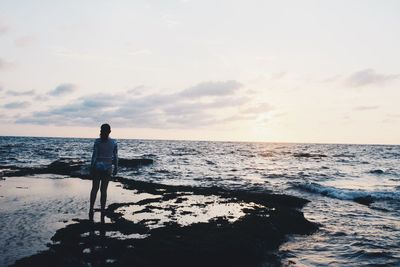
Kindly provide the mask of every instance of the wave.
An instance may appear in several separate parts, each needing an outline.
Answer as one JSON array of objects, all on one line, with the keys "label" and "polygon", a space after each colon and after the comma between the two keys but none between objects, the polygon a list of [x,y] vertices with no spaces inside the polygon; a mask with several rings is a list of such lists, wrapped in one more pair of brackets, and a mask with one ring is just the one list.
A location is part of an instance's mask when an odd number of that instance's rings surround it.
[{"label": "wave", "polygon": [[275,157],[275,153],[273,152],[261,152],[258,154],[262,157],[268,158]]},{"label": "wave", "polygon": [[314,158],[318,159],[319,158],[324,158],[328,156],[324,154],[314,153],[294,153],[293,156],[297,158]]},{"label": "wave", "polygon": [[368,191],[358,190],[344,189],[321,185],[317,183],[308,183],[304,184],[300,184],[293,186],[296,188],[308,192],[315,193],[337,199],[354,201],[359,203],[368,205],[376,201],[389,200],[400,200],[400,192],[392,191]]},{"label": "wave", "polygon": [[391,169],[381,170],[383,169],[374,169],[369,171],[368,172],[368,173],[376,175],[386,175],[398,177],[400,176],[397,170]]},{"label": "wave", "polygon": [[339,157],[350,158],[354,158],[357,156],[353,154],[348,154],[342,153],[344,154],[335,154],[331,157]]},{"label": "wave", "polygon": [[193,155],[194,156],[203,154],[199,151],[193,148],[187,147],[178,147],[173,150],[170,155],[173,156],[189,156]]}]

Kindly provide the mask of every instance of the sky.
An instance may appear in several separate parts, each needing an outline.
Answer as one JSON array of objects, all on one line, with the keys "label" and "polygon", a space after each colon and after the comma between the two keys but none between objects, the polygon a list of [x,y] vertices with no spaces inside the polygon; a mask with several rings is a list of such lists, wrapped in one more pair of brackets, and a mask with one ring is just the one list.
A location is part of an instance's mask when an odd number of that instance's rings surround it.
[{"label": "sky", "polygon": [[252,0],[245,1],[225,0],[168,0],[150,1],[60,0],[56,1],[0,0],[0,131],[0,135],[97,137],[101,123],[110,122],[113,137],[125,138],[237,141],[390,144],[400,144],[400,1],[384,0],[284,1]]}]

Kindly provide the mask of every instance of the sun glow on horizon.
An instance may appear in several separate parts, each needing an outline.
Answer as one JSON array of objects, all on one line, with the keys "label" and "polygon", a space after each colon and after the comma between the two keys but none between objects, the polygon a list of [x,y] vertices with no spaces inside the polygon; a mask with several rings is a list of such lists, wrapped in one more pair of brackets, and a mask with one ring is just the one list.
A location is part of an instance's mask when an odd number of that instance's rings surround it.
[{"label": "sun glow on horizon", "polygon": [[400,113],[397,101],[400,97],[400,60],[398,27],[400,19],[396,11],[400,6],[397,1],[338,1],[327,3],[315,1],[259,1],[241,2],[223,1],[218,5],[211,1],[143,1],[112,3],[108,1],[62,2],[45,1],[40,5],[30,1],[18,1],[4,0],[0,6],[0,120],[3,126],[0,135],[71,136],[94,137],[101,122],[108,121],[113,127],[117,137],[156,139],[255,141],[278,142],[361,143],[400,144]]}]

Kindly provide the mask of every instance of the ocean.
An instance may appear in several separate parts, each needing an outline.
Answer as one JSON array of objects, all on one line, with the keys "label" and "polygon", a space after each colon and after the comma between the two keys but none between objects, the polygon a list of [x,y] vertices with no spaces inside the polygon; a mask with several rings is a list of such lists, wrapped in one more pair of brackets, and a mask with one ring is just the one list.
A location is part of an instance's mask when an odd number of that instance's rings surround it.
[{"label": "ocean", "polygon": [[[172,185],[180,185],[200,187],[219,187],[231,190],[246,190],[254,192],[269,192],[292,195],[311,200],[302,210],[305,218],[320,225],[319,230],[311,235],[291,235],[279,249],[279,256],[283,264],[297,266],[323,266],[328,265],[339,266],[374,266],[379,265],[400,266],[400,146],[392,145],[305,144],[283,143],[184,141],[150,140],[138,140],[118,139],[119,157],[128,159],[133,158],[153,159],[153,164],[134,169],[121,167],[118,175],[128,179]],[[94,139],[72,138],[6,137],[0,137],[0,169],[7,170],[10,166],[26,168],[44,168],[61,157],[82,162],[89,166]],[[3,227],[7,224],[0,218],[0,223]]]}]

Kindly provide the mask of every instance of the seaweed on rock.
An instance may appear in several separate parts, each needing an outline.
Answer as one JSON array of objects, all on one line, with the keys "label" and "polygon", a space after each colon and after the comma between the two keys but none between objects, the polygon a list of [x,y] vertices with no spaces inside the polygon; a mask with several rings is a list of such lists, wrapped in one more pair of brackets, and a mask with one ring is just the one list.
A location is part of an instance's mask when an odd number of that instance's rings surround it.
[{"label": "seaweed on rock", "polygon": [[[184,186],[170,186],[118,178],[125,188],[152,194],[151,198],[144,199],[136,203],[114,203],[108,206],[106,216],[112,220],[106,223],[94,223],[87,220],[80,220],[57,231],[54,236],[48,250],[17,261],[13,266],[203,266],[264,266],[266,262],[273,266],[281,264],[275,253],[288,234],[310,234],[319,227],[315,224],[305,219],[302,212],[298,210],[308,201],[298,197],[241,191],[231,191],[219,188],[199,188]],[[122,208],[138,204],[146,214],[165,212],[171,218],[175,218],[179,208],[184,208],[182,214],[190,214],[189,208],[207,207],[216,203],[231,204],[243,203],[252,208],[242,208],[242,215],[233,221],[226,217],[217,216],[206,222],[200,222],[184,225],[172,220],[156,227],[145,220],[135,221],[126,218]],[[209,200],[202,203],[190,203],[190,197],[204,198],[214,196],[214,202]],[[161,223],[155,219],[153,223]]]}]

